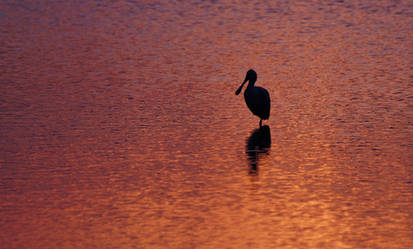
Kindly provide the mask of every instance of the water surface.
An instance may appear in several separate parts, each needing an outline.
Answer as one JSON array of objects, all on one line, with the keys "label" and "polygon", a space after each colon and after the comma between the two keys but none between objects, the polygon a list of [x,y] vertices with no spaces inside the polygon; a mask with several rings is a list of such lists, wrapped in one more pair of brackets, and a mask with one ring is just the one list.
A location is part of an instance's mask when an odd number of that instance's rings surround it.
[{"label": "water surface", "polygon": [[[0,154],[0,244],[5,248],[407,248],[413,243],[412,90],[412,5],[404,1],[221,1],[131,1],[22,1],[0,3]],[[265,87],[270,93],[272,101],[271,116],[264,130],[257,130],[259,120],[249,112],[242,97],[234,94],[250,67],[259,73],[256,85]]]}]

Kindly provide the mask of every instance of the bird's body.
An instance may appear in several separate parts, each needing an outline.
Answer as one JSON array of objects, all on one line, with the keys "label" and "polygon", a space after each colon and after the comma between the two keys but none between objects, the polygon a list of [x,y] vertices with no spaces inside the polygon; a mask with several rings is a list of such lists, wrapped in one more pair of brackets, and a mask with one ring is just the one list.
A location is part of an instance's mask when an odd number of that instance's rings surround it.
[{"label": "bird's body", "polygon": [[270,112],[270,99],[269,94],[267,90],[261,87],[249,87],[245,90],[244,95],[244,97],[247,105],[251,112],[255,115],[259,117],[263,120],[267,120],[269,118]]},{"label": "bird's body", "polygon": [[254,86],[255,82],[257,78],[257,75],[255,71],[251,69],[247,73],[246,77],[244,81],[236,92],[236,96],[240,93],[244,84],[249,81],[247,88],[244,93],[245,102],[252,113],[260,118],[260,127],[262,124],[262,120],[266,120],[269,119],[270,113],[270,97],[268,91],[262,87],[258,87]]}]

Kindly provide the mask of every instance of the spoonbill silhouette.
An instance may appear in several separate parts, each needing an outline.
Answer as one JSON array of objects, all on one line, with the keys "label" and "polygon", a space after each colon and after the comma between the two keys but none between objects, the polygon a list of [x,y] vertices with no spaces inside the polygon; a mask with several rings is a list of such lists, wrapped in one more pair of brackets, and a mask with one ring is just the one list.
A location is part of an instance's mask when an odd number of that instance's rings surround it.
[{"label": "spoonbill silhouette", "polygon": [[248,107],[252,113],[260,118],[260,123],[259,121],[260,128],[262,125],[262,120],[268,120],[270,115],[270,98],[269,94],[267,90],[261,87],[254,86],[257,79],[257,74],[254,70],[250,69],[247,73],[244,81],[234,94],[238,95],[240,93],[245,83],[249,81],[247,88],[244,92],[245,101]]}]

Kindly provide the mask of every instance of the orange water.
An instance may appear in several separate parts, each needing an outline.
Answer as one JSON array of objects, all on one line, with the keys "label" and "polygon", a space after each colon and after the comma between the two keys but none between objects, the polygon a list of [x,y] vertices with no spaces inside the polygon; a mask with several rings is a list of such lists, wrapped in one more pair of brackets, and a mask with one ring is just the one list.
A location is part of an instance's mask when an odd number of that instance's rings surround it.
[{"label": "orange water", "polygon": [[[404,1],[225,1],[131,1],[0,2],[0,242],[1,248],[321,248],[409,248],[413,243],[412,72],[413,58],[412,5]],[[265,133],[258,131],[258,120],[247,108],[242,97],[234,94],[251,67],[259,74],[256,85],[264,87],[271,93],[272,109]]]}]

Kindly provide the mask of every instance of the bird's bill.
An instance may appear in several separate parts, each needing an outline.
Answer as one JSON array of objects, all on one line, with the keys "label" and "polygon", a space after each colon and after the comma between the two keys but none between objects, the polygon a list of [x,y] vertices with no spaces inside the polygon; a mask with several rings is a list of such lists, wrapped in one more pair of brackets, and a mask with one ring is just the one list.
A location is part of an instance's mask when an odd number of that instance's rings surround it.
[{"label": "bird's bill", "polygon": [[242,84],[240,86],[235,93],[236,95],[240,95],[239,94],[241,91],[244,85],[248,80],[247,77]]}]

